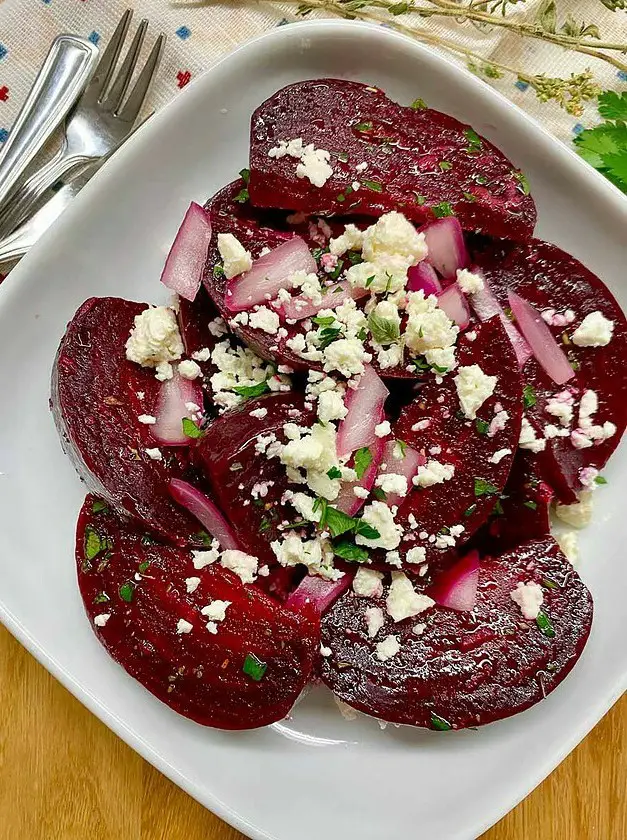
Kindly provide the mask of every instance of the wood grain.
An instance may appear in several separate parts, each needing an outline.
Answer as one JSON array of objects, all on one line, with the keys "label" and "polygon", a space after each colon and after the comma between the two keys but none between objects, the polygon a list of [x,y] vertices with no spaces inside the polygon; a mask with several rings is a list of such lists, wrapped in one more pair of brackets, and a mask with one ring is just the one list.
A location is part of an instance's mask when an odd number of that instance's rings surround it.
[{"label": "wood grain", "polygon": [[[126,746],[49,675],[4,629],[0,629],[0,840],[243,840],[243,836],[196,803]],[[624,795],[627,775],[627,698],[623,698],[580,746],[536,791],[481,839],[488,840],[621,840],[627,839],[627,800]]]}]

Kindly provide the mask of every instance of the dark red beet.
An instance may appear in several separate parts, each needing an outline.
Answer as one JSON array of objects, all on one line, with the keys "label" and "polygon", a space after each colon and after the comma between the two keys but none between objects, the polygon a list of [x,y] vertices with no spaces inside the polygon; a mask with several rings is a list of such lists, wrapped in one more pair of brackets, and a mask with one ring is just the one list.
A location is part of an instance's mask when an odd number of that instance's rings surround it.
[{"label": "dark red beet", "polygon": [[[553,309],[560,313],[571,308],[577,318],[568,326],[550,326],[551,331],[566,352],[577,371],[566,387],[575,389],[575,429],[579,398],[585,389],[596,390],[599,400],[599,410],[593,419],[596,424],[611,421],[617,428],[616,433],[605,441],[588,448],[576,449],[567,436],[547,441],[546,451],[537,455],[538,467],[542,476],[554,489],[561,502],[572,503],[581,487],[579,472],[584,467],[602,468],[620,441],[627,422],[627,322],[617,302],[602,281],[578,261],[554,245],[536,239],[526,245],[503,242],[488,242],[480,240],[474,243],[473,258],[481,268],[502,305],[507,306],[507,291],[513,290],[539,310]],[[563,390],[552,381],[532,357],[523,369],[523,380],[534,388],[537,403],[526,411],[528,418],[541,438],[546,424],[559,425],[559,421],[545,410],[551,396]],[[587,314],[597,310],[614,322],[614,334],[606,347],[579,347],[571,343],[563,343],[563,336],[570,337]]]},{"label": "dark red beet", "polygon": [[[253,586],[244,586],[235,574],[216,564],[196,571],[189,551],[159,545],[108,510],[99,510],[100,501],[88,496],[78,523],[76,553],[79,584],[85,608],[96,635],[113,658],[152,693],[177,712],[204,725],[227,729],[246,729],[267,725],[286,716],[307,682],[318,654],[319,629],[316,617],[287,610]],[[200,610],[214,600],[231,601],[216,635],[209,632]],[[258,682],[242,670],[248,653],[255,656],[268,667]],[[201,581],[193,593],[188,593],[185,580],[197,576]],[[189,633],[176,633],[181,618],[194,626]],[[103,627],[93,624],[98,615],[110,615]]]},{"label": "dark red beet", "polygon": [[[333,651],[331,656],[322,660],[322,679],[341,700],[361,711],[389,721],[433,728],[464,728],[488,723],[521,712],[544,698],[564,679],[580,656],[589,634],[593,610],[591,594],[551,538],[533,541],[481,565],[476,606],[472,612],[460,612],[437,606],[413,618],[394,624],[386,612],[385,599],[364,599],[349,591],[332,606],[322,619],[322,643]],[[509,596],[519,582],[541,584],[544,598],[542,609],[550,623],[544,633],[534,621],[524,621],[519,607]],[[374,639],[368,638],[364,609],[377,605],[384,611],[385,623]],[[376,644],[390,635],[397,635],[401,650],[385,663],[376,658]],[[417,622],[427,625],[420,636],[412,631]]]},{"label": "dark red beet", "polygon": [[[421,224],[448,212],[447,203],[466,229],[522,240],[531,237],[536,217],[535,205],[519,172],[500,151],[456,119],[434,110],[405,108],[389,100],[381,90],[346,80],[326,79],[294,83],[277,92],[256,110],[251,121],[250,179],[249,190],[252,204],[262,207],[277,207],[327,214],[360,213],[377,216],[395,209]],[[294,157],[270,158],[268,152],[280,142],[298,139],[330,152],[333,174],[322,188],[315,188],[308,179],[295,176],[298,162]],[[351,184],[357,180],[361,185],[357,192],[352,192]],[[367,162],[365,172],[357,167]]]},{"label": "dark red beet", "polygon": [[[217,336],[209,329],[209,323],[219,317],[219,312],[204,287],[201,287],[193,303],[183,297],[179,298],[178,324],[185,349],[186,355],[191,358],[192,354],[205,349],[212,351],[216,344],[228,336]],[[198,361],[205,378],[205,387],[209,393],[208,379],[216,370],[215,366],[209,361]]]},{"label": "dark red beet", "polygon": [[[484,373],[499,377],[493,395],[485,401],[477,413],[477,420],[467,420],[460,411],[460,404],[454,381],[455,372],[447,375],[439,386],[433,378],[424,385],[412,403],[403,408],[394,430],[395,437],[424,453],[428,459],[456,466],[453,479],[429,487],[412,489],[399,509],[396,519],[413,538],[401,542],[401,556],[415,546],[425,546],[427,562],[437,566],[449,561],[454,553],[450,548],[436,548],[434,542],[418,537],[421,532],[431,535],[446,534],[451,527],[461,525],[465,528],[457,542],[465,542],[488,517],[506,483],[519,439],[522,410],[521,378],[513,349],[499,318],[495,317],[476,327],[476,339],[472,342],[463,334],[458,340],[458,367],[478,364]],[[490,436],[487,432],[498,404],[509,416],[505,428]],[[491,458],[498,450],[509,450],[496,465]],[[411,428],[423,420],[430,420],[427,428],[418,430]],[[419,525],[412,529],[408,522],[412,513]],[[408,571],[416,571],[416,565],[405,565]],[[430,452],[433,446],[442,448],[440,452]]]},{"label": "dark red beet", "polygon": [[538,477],[537,464],[533,454],[519,449],[514,459],[514,463],[500,500],[499,511],[494,511],[490,519],[473,537],[472,544],[485,554],[497,554],[533,539],[546,537],[550,532],[550,522],[549,513],[553,492],[549,485]]},{"label": "dark red beet", "polygon": [[[255,449],[261,437],[273,436],[284,443],[283,426],[289,422],[308,427],[315,421],[315,411],[305,407],[304,397],[301,393],[291,392],[269,395],[248,401],[240,408],[233,409],[213,421],[195,451],[195,456],[213,490],[218,503],[228,516],[235,533],[248,552],[258,557],[261,563],[276,564],[276,558],[269,544],[281,536],[278,526],[284,520],[295,521],[295,511],[291,505],[283,505],[280,501],[289,484],[285,468],[276,457],[271,458]],[[267,415],[262,418],[252,416],[250,412],[260,408],[267,408]],[[268,494],[262,497],[258,491],[262,486]],[[258,489],[256,500],[252,492],[257,484]]]},{"label": "dark red beet", "polygon": [[167,488],[170,478],[184,478],[188,472],[187,455],[184,449],[163,448],[161,461],[150,459],[145,450],[158,446],[152,437],[149,426],[139,423],[138,415],[153,414],[160,386],[152,370],[127,361],[124,348],[135,317],[148,305],[115,298],[90,298],[81,306],[72,320],[62,341],[53,368],[51,405],[63,448],[89,489],[105,499],[118,510],[140,521],[161,537],[178,545],[201,544],[199,523],[171,500]]}]

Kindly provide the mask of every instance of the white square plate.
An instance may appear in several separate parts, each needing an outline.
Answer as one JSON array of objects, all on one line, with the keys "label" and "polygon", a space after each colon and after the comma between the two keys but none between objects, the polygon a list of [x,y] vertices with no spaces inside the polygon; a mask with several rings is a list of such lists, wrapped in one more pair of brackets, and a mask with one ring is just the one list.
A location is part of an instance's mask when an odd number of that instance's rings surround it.
[{"label": "white square plate", "polygon": [[429,104],[473,124],[527,172],[539,212],[538,234],[572,252],[606,281],[626,308],[625,243],[627,200],[520,111],[480,81],[442,57],[382,28],[326,21],[286,26],[243,47],[208,72],[140,130],[90,183],[56,225],[0,287],[0,610],[3,622],[59,680],[130,745],[202,803],[250,836],[275,840],[365,840],[420,835],[441,840],[469,840],[484,831],[542,780],[592,727],[622,692],[627,655],[624,614],[627,568],[623,556],[627,478],[624,450],[612,460],[596,520],[583,539],[582,574],[596,598],[596,617],[590,643],[574,672],[545,702],[518,717],[474,731],[447,734],[380,727],[366,718],[348,723],[339,716],[328,693],[317,689],[296,708],[290,720],[258,732],[227,733],[205,729],[174,714],[125,674],[99,646],[85,618],[75,582],[73,544],[75,521],[83,496],[81,484],[60,448],[48,406],[50,367],[66,323],[83,300],[92,295],[117,295],[156,303],[166,299],[158,279],[169,245],[191,198],[200,202],[234,177],[247,160],[249,118],[256,105],[283,85],[304,78],[339,76],[376,84],[402,103],[422,96]]}]

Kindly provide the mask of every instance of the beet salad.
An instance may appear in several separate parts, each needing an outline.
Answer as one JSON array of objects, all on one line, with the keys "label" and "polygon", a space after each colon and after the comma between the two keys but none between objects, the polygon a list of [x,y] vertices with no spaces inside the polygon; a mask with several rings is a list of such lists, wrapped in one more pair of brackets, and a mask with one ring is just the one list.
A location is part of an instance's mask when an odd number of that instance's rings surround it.
[{"label": "beet salad", "polygon": [[469,127],[421,102],[399,106],[377,88],[350,81],[323,79],[290,84],[261,104],[251,117],[249,166],[202,206],[191,203],[166,260],[160,282],[173,293],[168,306],[109,297],[87,299],[70,321],[53,366],[52,407],[62,444],[88,489],[77,527],[76,564],[80,591],[92,629],[112,657],[162,702],[200,724],[227,729],[260,727],[285,718],[309,682],[322,681],[340,702],[381,720],[441,730],[474,727],[518,713],[544,698],[571,671],[587,642],[593,615],[592,597],[575,569],[576,529],[588,524],[604,466],[621,439],[627,420],[627,334],[625,317],[602,280],[558,246],[533,238],[536,210],[526,177],[503,153]]}]

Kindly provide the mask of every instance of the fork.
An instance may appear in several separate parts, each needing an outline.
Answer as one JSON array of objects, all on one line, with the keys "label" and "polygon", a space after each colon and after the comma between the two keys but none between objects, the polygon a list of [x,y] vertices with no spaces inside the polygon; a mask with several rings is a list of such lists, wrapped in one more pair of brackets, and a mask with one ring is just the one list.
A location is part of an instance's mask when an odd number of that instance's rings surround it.
[{"label": "fork", "polygon": [[0,216],[0,237],[6,236],[31,213],[39,200],[47,190],[71,171],[94,162],[107,154],[131,133],[159,64],[166,38],[163,32],[157,39],[142,70],[128,96],[124,102],[149,23],[145,18],[141,21],[117,75],[109,87],[132,18],[132,10],[127,9],[119,22],[90,83],[66,121],[64,140],[61,148],[52,160],[25,182]]}]

